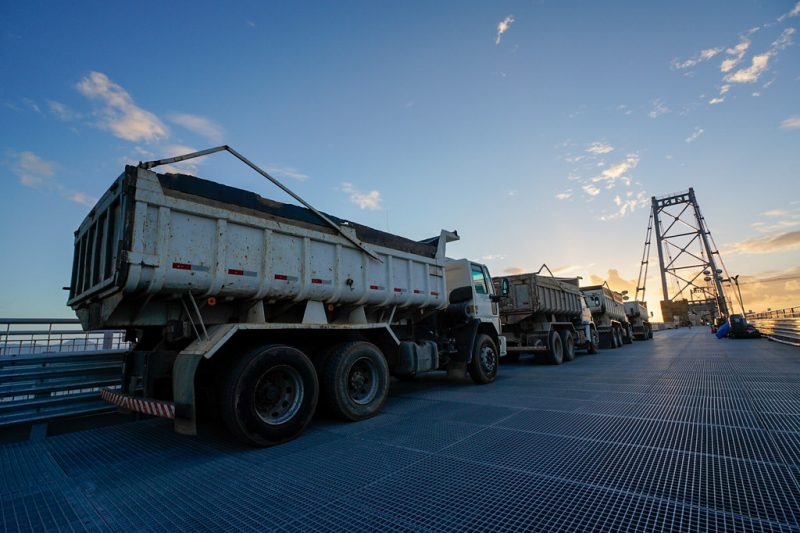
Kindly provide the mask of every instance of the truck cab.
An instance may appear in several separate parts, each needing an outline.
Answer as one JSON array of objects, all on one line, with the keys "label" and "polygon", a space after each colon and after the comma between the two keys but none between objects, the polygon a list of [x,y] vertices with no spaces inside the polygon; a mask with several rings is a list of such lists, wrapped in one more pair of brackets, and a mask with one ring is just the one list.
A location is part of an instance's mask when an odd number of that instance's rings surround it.
[{"label": "truck cab", "polygon": [[465,306],[464,312],[480,321],[478,332],[488,335],[497,343],[500,357],[506,355],[506,339],[501,334],[501,327],[498,303],[500,296],[496,294],[489,271],[486,265],[473,262],[467,259],[448,259],[445,268],[446,285],[449,292],[448,298],[451,310],[454,306]]}]

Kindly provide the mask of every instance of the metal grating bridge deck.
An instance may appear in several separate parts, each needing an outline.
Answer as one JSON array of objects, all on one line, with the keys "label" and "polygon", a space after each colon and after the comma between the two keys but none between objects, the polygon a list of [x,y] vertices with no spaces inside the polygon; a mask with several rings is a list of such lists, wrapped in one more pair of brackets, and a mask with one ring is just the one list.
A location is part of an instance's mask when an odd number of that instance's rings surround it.
[{"label": "metal grating bridge deck", "polygon": [[357,424],[318,418],[300,439],[269,449],[250,449],[211,429],[196,439],[173,434],[169,421],[149,420],[60,435],[42,442],[0,445],[0,531],[202,531],[206,530],[357,531],[800,531],[800,351],[764,340],[717,340],[704,328],[658,332],[653,342],[640,342],[554,367],[527,361],[504,365],[495,385],[453,384],[437,373],[410,383],[395,383],[382,415]]}]

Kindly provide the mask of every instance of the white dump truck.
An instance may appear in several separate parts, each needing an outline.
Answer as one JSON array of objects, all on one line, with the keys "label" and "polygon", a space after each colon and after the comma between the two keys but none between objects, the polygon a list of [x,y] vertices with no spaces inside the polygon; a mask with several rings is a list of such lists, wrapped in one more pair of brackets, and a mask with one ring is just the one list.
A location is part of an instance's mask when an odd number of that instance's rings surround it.
[{"label": "white dump truck", "polygon": [[632,343],[632,329],[625,312],[623,294],[612,290],[605,284],[580,288],[585,297],[600,335],[600,348],[617,348],[623,345]]},{"label": "white dump truck", "polygon": [[624,307],[627,317],[632,329],[633,338],[637,340],[647,340],[653,338],[652,326],[649,321],[649,314],[646,302],[638,301],[624,301]]},{"label": "white dump truck", "polygon": [[579,288],[579,278],[561,278],[540,273],[548,267],[544,266],[536,273],[518,274],[494,280],[496,292],[507,295],[500,302],[500,312],[503,334],[506,338],[508,357],[517,357],[523,353],[544,353],[549,364],[560,364],[564,361],[573,361],[577,350],[585,350],[591,354],[597,353],[600,341],[599,333],[593,321],[591,313]]},{"label": "white dump truck", "polygon": [[[418,242],[322,214],[228,146],[125,168],[76,231],[73,268],[68,302],[86,330],[124,328],[134,347],[124,361],[122,388],[103,390],[103,397],[125,409],[173,419],[176,432],[196,435],[198,411],[218,415],[237,438],[256,446],[268,446],[296,437],[309,423],[319,403],[345,419],[360,420],[377,414],[386,399],[391,374],[405,379],[426,371],[444,369],[456,377],[470,376],[477,384],[494,381],[505,346],[491,280],[487,267],[470,261],[445,259],[446,244],[459,238],[455,232],[443,231],[436,237]],[[223,150],[229,151],[307,207],[280,203],[246,191],[183,174],[153,172],[150,168]]]}]

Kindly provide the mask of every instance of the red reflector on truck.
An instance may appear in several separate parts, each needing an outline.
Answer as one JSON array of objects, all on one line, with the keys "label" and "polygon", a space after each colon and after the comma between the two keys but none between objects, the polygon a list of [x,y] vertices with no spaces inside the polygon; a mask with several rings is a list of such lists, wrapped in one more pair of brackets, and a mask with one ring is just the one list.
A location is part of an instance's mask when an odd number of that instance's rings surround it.
[{"label": "red reflector on truck", "polygon": [[311,281],[312,284],[322,284],[323,282],[321,279],[317,278],[312,278]]},{"label": "red reflector on truck", "polygon": [[414,294],[420,294],[422,291],[418,289],[414,289]]},{"label": "red reflector on truck", "polygon": [[191,270],[192,266],[191,264],[181,263],[174,262],[172,265],[172,268],[182,270]]},{"label": "red reflector on truck", "polygon": [[438,297],[439,296],[439,292],[433,291],[431,291],[431,295]]},{"label": "red reflector on truck", "polygon": [[277,280],[288,280],[288,276],[287,275],[277,274],[273,277]]},{"label": "red reflector on truck", "polygon": [[228,269],[228,273],[232,275],[244,276],[244,272],[243,270],[235,269]]}]

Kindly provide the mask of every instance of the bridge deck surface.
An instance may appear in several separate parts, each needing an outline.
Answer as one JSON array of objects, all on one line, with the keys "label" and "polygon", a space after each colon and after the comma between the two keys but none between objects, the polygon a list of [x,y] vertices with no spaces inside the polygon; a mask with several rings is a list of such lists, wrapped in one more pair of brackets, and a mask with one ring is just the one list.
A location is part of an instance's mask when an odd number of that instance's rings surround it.
[{"label": "bridge deck surface", "polygon": [[704,329],[658,332],[654,340],[578,358],[557,368],[527,361],[503,365],[495,385],[452,384],[436,374],[408,383],[395,383],[382,415],[361,423],[345,423],[319,418],[298,440],[270,449],[246,449],[219,432],[208,432],[195,439],[174,435],[168,421],[150,420],[55,436],[44,441],[0,445],[0,531],[63,529],[112,531],[239,530],[452,530],[649,530],[653,531],[760,530],[797,530],[800,523],[800,350],[763,340],[717,340]]}]

